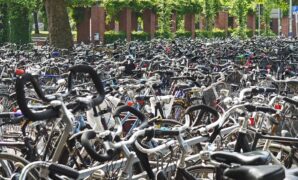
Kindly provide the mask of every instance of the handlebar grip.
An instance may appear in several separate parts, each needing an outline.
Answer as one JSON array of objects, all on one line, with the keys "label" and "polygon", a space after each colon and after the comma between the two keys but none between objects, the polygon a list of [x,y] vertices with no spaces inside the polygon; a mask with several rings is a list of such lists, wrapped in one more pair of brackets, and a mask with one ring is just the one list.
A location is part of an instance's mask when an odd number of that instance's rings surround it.
[{"label": "handlebar grip", "polygon": [[67,166],[59,164],[52,164],[47,168],[51,171],[58,174],[63,175],[64,175],[73,179],[77,179],[79,176],[80,175],[79,172]]},{"label": "handlebar grip", "polygon": [[115,153],[116,152],[112,149],[108,149],[104,154],[98,154],[94,148],[90,141],[96,137],[96,133],[93,131],[86,131],[88,132],[84,132],[81,137],[81,143],[82,145],[90,156],[95,160],[99,162],[103,162],[108,161],[112,159]]},{"label": "handlebar grip", "polygon": [[99,105],[103,101],[105,96],[105,92],[104,87],[100,78],[95,70],[91,67],[87,65],[77,65],[70,68],[69,67],[70,75],[68,77],[68,89],[71,90],[72,88],[72,75],[76,73],[84,73],[89,74],[94,84],[96,89],[99,94],[99,97],[101,97],[99,103],[96,105]]},{"label": "handlebar grip", "polygon": [[[29,82],[33,85],[33,87],[39,98],[45,102],[49,102],[50,100],[46,98],[41,88],[37,82],[31,74],[27,73],[25,74],[21,75],[23,76],[16,78],[19,79],[19,83],[23,83],[19,85],[24,85],[23,86],[24,88],[25,86],[25,85],[28,81]],[[22,87],[20,86],[18,86],[20,87]]]},{"label": "handlebar grip", "polygon": [[286,97],[282,99],[284,99],[284,101],[286,101],[288,103],[295,105],[297,108],[298,106],[298,102],[294,100],[287,97]]},{"label": "handlebar grip", "polygon": [[190,79],[191,81],[192,77],[188,76],[181,76],[179,77],[171,77],[172,80],[177,80]]},{"label": "handlebar grip", "polygon": [[47,97],[46,99],[40,87],[36,81],[34,80],[32,75],[30,74],[25,74],[22,76],[17,78],[15,88],[16,86],[16,98],[20,109],[25,117],[33,121],[44,120],[53,118],[57,118],[59,115],[59,111],[52,108],[53,109],[48,109],[44,111],[40,112],[32,112],[30,108],[28,107],[27,102],[25,95],[25,90],[24,90],[26,82],[31,82],[35,90],[38,95],[43,101],[48,102],[48,101]]},{"label": "handlebar grip", "polygon": [[163,136],[177,136],[181,133],[179,131],[171,130],[160,130],[153,129],[149,130],[146,130],[145,132],[145,136],[150,137],[157,135],[158,137],[158,135]]},{"label": "handlebar grip", "polygon": [[276,113],[276,110],[270,107],[259,106],[249,105],[245,105],[245,108],[250,112],[260,111],[262,112],[269,113],[273,114]]},{"label": "handlebar grip", "polygon": [[146,118],[145,115],[136,109],[132,107],[125,105],[121,106],[120,106],[115,110],[114,115],[114,117],[119,117],[121,112],[125,112],[128,111],[134,115],[142,121],[140,122],[145,122]]},{"label": "handlebar grip", "polygon": [[287,97],[286,97],[282,99],[288,103],[295,105],[297,108],[298,106],[298,102],[294,100]]},{"label": "handlebar grip", "polygon": [[257,87],[252,89],[252,93],[273,93],[277,91],[277,89],[275,88],[271,88],[261,87]]},{"label": "handlebar grip", "polygon": [[68,90],[71,91],[72,87],[73,83],[72,85],[73,74],[78,73],[85,73],[89,74],[93,82],[98,93],[99,94],[97,98],[92,99],[91,106],[94,107],[100,104],[104,101],[105,96],[105,92],[104,87],[97,73],[92,67],[85,65],[77,65],[72,67],[68,70],[71,72],[68,78]]},{"label": "handlebar grip", "polygon": [[258,106],[257,105],[256,110],[259,111],[267,113],[275,114],[277,111],[275,109],[268,107],[264,107]]},{"label": "handlebar grip", "polygon": [[185,112],[185,114],[188,114],[193,111],[198,110],[202,110],[208,112],[212,114],[217,118],[219,117],[219,114],[217,110],[213,109],[213,108],[206,105],[195,105],[193,106],[192,106],[188,108],[187,109]]},{"label": "handlebar grip", "polygon": [[275,88],[266,88],[266,92],[273,93],[277,91],[277,89]]}]

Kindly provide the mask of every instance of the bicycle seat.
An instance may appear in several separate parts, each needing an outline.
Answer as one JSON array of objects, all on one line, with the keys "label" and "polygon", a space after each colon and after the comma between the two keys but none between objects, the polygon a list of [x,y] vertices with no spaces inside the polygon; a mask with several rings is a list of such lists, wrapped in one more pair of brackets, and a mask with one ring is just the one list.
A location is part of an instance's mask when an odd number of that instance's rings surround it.
[{"label": "bicycle seat", "polygon": [[149,95],[145,96],[147,95],[136,95],[135,98],[136,101],[147,101],[152,97],[154,96]]},{"label": "bicycle seat", "polygon": [[242,166],[234,168],[226,169],[224,172],[224,176],[228,177],[229,178],[237,180],[283,180],[285,177],[285,172],[283,167],[278,165],[264,165],[260,166]]},{"label": "bicycle seat", "polygon": [[184,89],[189,88],[192,86],[189,84],[178,84],[178,86],[177,84],[175,88],[178,89]]},{"label": "bicycle seat", "polygon": [[285,180],[297,180],[298,178],[298,168],[294,168],[296,169],[292,169],[286,170],[286,176]]},{"label": "bicycle seat", "polygon": [[271,159],[270,157],[270,153],[266,151],[255,151],[244,153],[230,152],[218,151],[220,152],[215,152],[211,154],[211,158],[216,161],[224,163],[229,164],[233,163],[243,165],[264,165],[269,163]]},{"label": "bicycle seat", "polygon": [[234,88],[238,88],[240,86],[236,84],[230,84],[230,86]]}]

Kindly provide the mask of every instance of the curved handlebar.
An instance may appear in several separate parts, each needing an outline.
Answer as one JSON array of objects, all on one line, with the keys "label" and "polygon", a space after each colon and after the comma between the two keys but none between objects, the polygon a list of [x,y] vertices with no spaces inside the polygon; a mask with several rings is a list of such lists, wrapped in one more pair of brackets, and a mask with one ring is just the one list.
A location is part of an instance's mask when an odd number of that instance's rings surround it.
[{"label": "curved handlebar", "polygon": [[[107,147],[108,144],[104,142],[105,148],[106,148],[106,152],[102,154],[97,153],[95,149],[94,150],[93,146],[91,142],[91,139],[94,139],[96,136],[96,132],[92,131],[86,131],[86,132],[82,134],[81,139],[81,143],[82,145],[90,156],[95,160],[101,162],[108,161],[112,159],[115,154],[116,151],[113,149]],[[107,141],[111,141],[110,136],[106,136],[104,140]]]},{"label": "curved handlebar", "polygon": [[121,106],[120,106],[115,110],[114,115],[114,117],[119,117],[121,112],[125,112],[128,111],[138,117],[143,123],[146,119],[145,115],[136,109],[132,107],[125,105]]},{"label": "curved handlebar", "polygon": [[219,118],[219,116],[220,116],[218,111],[213,108],[206,105],[195,105],[193,106],[192,106],[188,108],[187,109],[185,112],[185,114],[189,114],[190,112],[198,110],[202,110],[208,112],[212,114],[217,118]]},{"label": "curved handlebar", "polygon": [[49,101],[44,95],[40,87],[31,74],[24,74],[24,75],[17,78],[16,83],[16,96],[19,107],[25,117],[33,121],[44,120],[53,118],[57,118],[59,115],[59,110],[57,109],[52,108],[41,112],[34,112],[28,107],[27,102],[25,95],[25,83],[30,82],[33,86],[39,98],[46,102],[50,102]]},{"label": "curved handlebar", "polygon": [[277,89],[275,88],[259,87],[256,87],[252,88],[252,93],[273,93],[277,91]]},{"label": "curved handlebar", "polygon": [[250,112],[260,111],[265,113],[269,113],[273,114],[277,112],[276,110],[270,107],[260,106],[249,105],[245,105],[245,108]]},{"label": "curved handlebar", "polygon": [[288,103],[295,105],[297,108],[298,106],[298,102],[294,100],[287,97],[284,97],[283,100]]},{"label": "curved handlebar", "polygon": [[97,73],[92,67],[85,65],[76,65],[78,66],[74,66],[69,69],[70,73],[68,79],[68,88],[69,92],[71,91],[73,84],[73,75],[76,73],[85,73],[89,74],[93,82],[98,93],[98,95],[97,97],[92,99],[87,102],[86,101],[82,102],[88,107],[86,108],[91,108],[101,104],[104,101],[105,95],[104,87]]}]

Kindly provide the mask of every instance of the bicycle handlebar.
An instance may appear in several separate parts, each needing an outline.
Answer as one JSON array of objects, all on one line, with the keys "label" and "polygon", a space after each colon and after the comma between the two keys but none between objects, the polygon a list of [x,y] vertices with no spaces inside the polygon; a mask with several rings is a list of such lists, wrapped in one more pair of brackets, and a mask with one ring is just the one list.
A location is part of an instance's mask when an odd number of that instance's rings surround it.
[{"label": "bicycle handlebar", "polygon": [[147,136],[152,135],[152,130],[153,131],[154,131],[153,133],[158,133],[158,135],[178,135],[182,132],[188,128],[189,128],[190,124],[190,119],[188,118],[186,118],[185,123],[183,126],[174,128],[173,130],[164,130],[151,128],[143,129],[139,129],[135,132],[132,135],[129,139],[125,141],[121,141],[116,143],[111,143],[110,145],[115,148],[118,148],[124,145],[126,145],[134,143],[137,139],[138,137],[143,136]]},{"label": "bicycle handlebar", "polygon": [[[250,88],[246,88],[242,89],[239,95],[239,98],[240,102],[243,101],[244,98],[246,97],[245,94],[251,92],[249,93],[255,94],[268,93],[272,93],[277,91],[277,89],[275,88],[259,87],[248,87]],[[252,98],[252,94],[251,96],[248,98]]]},{"label": "bicycle handlebar", "polygon": [[[94,148],[91,142],[91,139],[94,139],[96,136],[96,132],[92,131],[87,131],[82,134],[81,141],[82,146],[86,149],[87,153],[94,159],[100,162],[111,160],[115,154],[116,150],[114,150],[120,147],[111,147],[110,142],[114,140],[111,135],[111,133],[107,133],[107,132],[100,133],[104,138],[104,143],[103,141],[104,147],[106,152],[101,154],[97,153],[97,152]],[[119,136],[122,131],[122,126],[120,120],[115,118],[119,118],[121,112],[123,112],[127,111],[135,115],[136,116],[143,122],[145,121],[145,116],[140,112],[134,108],[132,107],[123,105],[117,108],[114,113],[114,117],[116,122],[116,126],[118,126],[117,130],[118,131],[114,134]]]},{"label": "bicycle handlebar", "polygon": [[39,85],[35,80],[31,74],[24,74],[24,75],[17,78],[15,88],[16,86],[16,96],[19,107],[25,117],[33,121],[43,120],[47,119],[56,118],[59,116],[59,110],[57,109],[52,108],[41,112],[34,112],[28,107],[27,102],[25,95],[25,85],[28,81],[29,82],[33,85],[34,89],[37,94],[39,98],[46,102],[50,102],[49,101],[45,96]]},{"label": "bicycle handlebar", "polygon": [[288,103],[295,105],[297,108],[298,106],[298,102],[294,100],[287,97],[284,97],[283,100]]},{"label": "bicycle handlebar", "polygon": [[92,67],[85,65],[76,65],[78,66],[74,66],[69,69],[70,73],[68,79],[68,89],[69,93],[72,89],[73,85],[73,75],[76,73],[84,73],[89,74],[93,82],[98,93],[98,95],[97,97],[87,101],[88,100],[80,101],[80,102],[84,104],[85,107],[84,108],[90,109],[96,106],[101,104],[104,100],[105,96],[105,92],[104,87],[97,73]]},{"label": "bicycle handlebar", "polygon": [[83,133],[81,137],[81,143],[82,145],[90,156],[95,160],[101,162],[108,161],[112,159],[115,154],[116,151],[115,150],[108,147],[107,148],[108,144],[107,145],[106,141],[111,141],[111,136],[109,136],[105,137],[104,141],[105,141],[104,143],[106,151],[105,153],[100,153],[102,154],[97,153],[90,141],[96,137],[96,132],[92,131],[88,131],[84,133]]},{"label": "bicycle handlebar", "polygon": [[247,105],[245,105],[245,108],[250,112],[260,111],[265,113],[269,113],[273,114],[277,112],[276,110],[270,107],[260,106],[249,105],[251,104]]},{"label": "bicycle handlebar", "polygon": [[[19,106],[20,110],[21,110],[25,117],[33,121],[44,120],[59,117],[59,108],[53,108],[40,112],[34,112],[28,107],[27,102],[25,95],[25,84],[29,81],[32,85],[39,98],[45,102],[50,102],[50,99],[46,98],[41,88],[34,78],[31,74],[25,74],[17,78],[16,83],[16,92],[17,102]],[[71,90],[73,85],[72,81],[74,73],[88,73],[92,79],[96,89],[99,94],[98,97],[89,100],[85,98],[83,99],[78,99],[76,110],[83,109],[85,110],[90,109],[100,104],[104,101],[105,93],[103,85],[95,70],[92,67],[84,65],[78,65],[72,67],[69,69],[70,73],[68,79],[68,94]]]},{"label": "bicycle handlebar", "polygon": [[272,93],[276,92],[276,88],[272,88],[262,87],[253,87],[252,89],[252,93]]},{"label": "bicycle handlebar", "polygon": [[220,116],[218,111],[213,108],[206,105],[196,105],[192,106],[186,109],[185,114],[190,114],[190,112],[198,110],[202,110],[208,112],[212,114],[217,118],[221,117]]},{"label": "bicycle handlebar", "polygon": [[60,164],[57,164],[53,163],[51,164],[50,164],[48,168],[50,172],[51,171],[54,172],[58,174],[66,175],[66,176],[71,178],[76,179],[78,178],[80,174],[79,173],[77,170],[73,169],[70,167]]}]

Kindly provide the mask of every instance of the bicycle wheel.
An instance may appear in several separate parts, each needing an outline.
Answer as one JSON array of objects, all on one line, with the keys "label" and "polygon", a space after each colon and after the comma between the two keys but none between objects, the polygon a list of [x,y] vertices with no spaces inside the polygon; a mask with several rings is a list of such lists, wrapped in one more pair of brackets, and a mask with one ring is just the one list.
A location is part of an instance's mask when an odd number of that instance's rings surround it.
[{"label": "bicycle wheel", "polygon": [[284,113],[283,118],[282,116],[283,120],[278,127],[277,134],[277,135],[281,135],[281,131],[284,130],[288,131],[291,137],[296,137],[298,133],[298,121],[297,116],[298,112],[295,107],[286,107]]},{"label": "bicycle wheel", "polygon": [[176,179],[189,180],[189,179],[204,180],[211,180],[215,179],[216,175],[216,169],[214,166],[210,165],[196,165],[194,166],[190,166],[183,170],[185,171],[181,170],[183,173],[177,173]]},{"label": "bicycle wheel", "polygon": [[283,165],[288,169],[292,167],[293,165],[298,166],[298,156],[297,152],[293,152],[293,154],[291,154],[292,147],[291,149],[291,147],[278,144],[271,144],[269,147],[270,152],[280,161],[282,165]]},{"label": "bicycle wheel", "polygon": [[[20,157],[7,153],[0,153],[0,179],[6,179],[11,178],[15,176],[17,177],[22,170],[23,167],[30,163],[30,162]],[[33,172],[29,173],[28,179],[31,180],[38,180],[38,172],[36,171],[31,171]]]},{"label": "bicycle wheel", "polygon": [[187,112],[190,116],[191,122],[191,127],[197,127],[201,125],[204,125],[209,124],[217,120],[219,116],[218,111],[209,106],[203,105],[192,105],[194,106],[190,106],[186,111],[189,111]]}]

